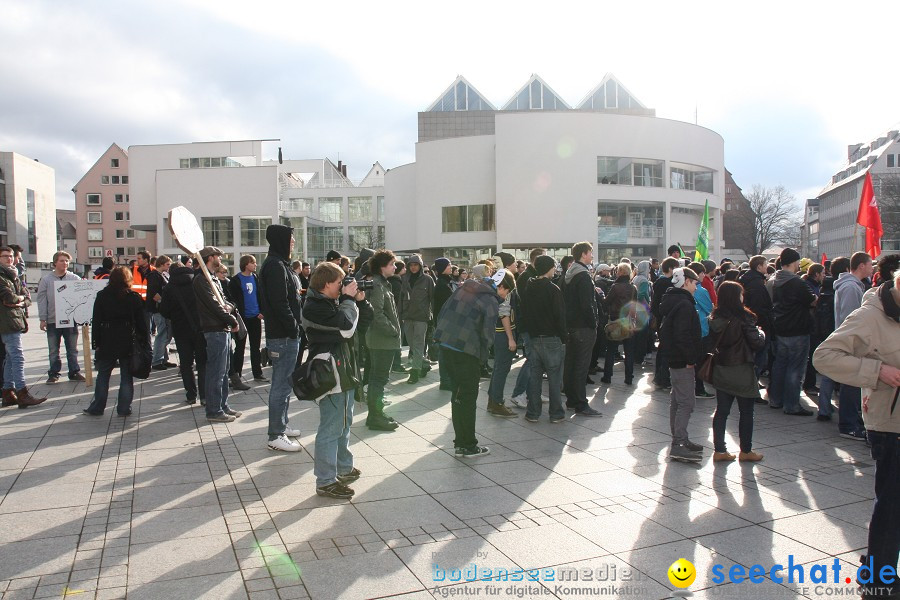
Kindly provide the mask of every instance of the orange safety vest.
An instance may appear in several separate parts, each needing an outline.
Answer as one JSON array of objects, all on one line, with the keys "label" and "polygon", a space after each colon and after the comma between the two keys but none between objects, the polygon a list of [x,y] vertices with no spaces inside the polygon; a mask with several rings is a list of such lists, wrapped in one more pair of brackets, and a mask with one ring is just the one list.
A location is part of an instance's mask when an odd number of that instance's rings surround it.
[{"label": "orange safety vest", "polygon": [[[133,266],[133,279],[132,290],[139,294],[143,300],[146,300],[147,294],[147,281],[141,273],[136,262]],[[155,269],[151,264],[150,269],[155,271]]]}]

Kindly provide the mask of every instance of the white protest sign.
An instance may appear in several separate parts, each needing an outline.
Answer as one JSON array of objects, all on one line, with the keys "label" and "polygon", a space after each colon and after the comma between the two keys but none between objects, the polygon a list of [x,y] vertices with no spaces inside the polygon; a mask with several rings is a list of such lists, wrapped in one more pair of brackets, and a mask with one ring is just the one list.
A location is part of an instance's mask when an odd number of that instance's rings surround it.
[{"label": "white protest sign", "polygon": [[67,328],[90,324],[92,319],[94,301],[97,293],[107,285],[109,279],[99,280],[75,280],[59,281],[54,284],[56,323],[57,328]]}]

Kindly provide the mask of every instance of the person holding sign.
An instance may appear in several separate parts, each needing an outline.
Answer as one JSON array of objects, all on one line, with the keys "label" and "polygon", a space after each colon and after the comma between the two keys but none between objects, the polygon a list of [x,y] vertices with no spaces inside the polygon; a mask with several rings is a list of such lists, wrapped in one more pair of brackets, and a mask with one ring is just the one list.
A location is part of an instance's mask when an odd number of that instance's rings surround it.
[{"label": "person holding sign", "polygon": [[59,381],[61,369],[60,351],[61,341],[65,343],[66,355],[69,381],[85,381],[78,362],[78,329],[73,322],[70,327],[56,327],[56,311],[54,287],[58,282],[82,279],[67,269],[71,260],[71,254],[60,250],[53,255],[54,270],[43,277],[38,284],[37,299],[41,330],[47,333],[49,353],[49,367],[47,383],[54,384]]},{"label": "person holding sign", "polygon": [[3,369],[2,407],[18,404],[19,408],[24,408],[42,403],[47,398],[37,398],[31,395],[25,383],[24,354],[22,343],[22,336],[28,329],[25,311],[31,302],[14,266],[14,251],[8,246],[1,246],[0,251],[0,304],[0,336],[6,348],[6,356]]},{"label": "person holding sign", "polygon": [[93,306],[92,329],[92,346],[95,350],[97,376],[93,399],[88,408],[83,411],[86,416],[102,416],[106,408],[111,372],[118,364],[120,371],[120,385],[117,398],[117,415],[124,417],[131,415],[134,386],[131,370],[131,359],[135,342],[143,346],[149,346],[149,330],[145,317],[144,302],[138,293],[132,290],[133,275],[125,266],[117,266],[111,272],[108,285],[97,293]]}]

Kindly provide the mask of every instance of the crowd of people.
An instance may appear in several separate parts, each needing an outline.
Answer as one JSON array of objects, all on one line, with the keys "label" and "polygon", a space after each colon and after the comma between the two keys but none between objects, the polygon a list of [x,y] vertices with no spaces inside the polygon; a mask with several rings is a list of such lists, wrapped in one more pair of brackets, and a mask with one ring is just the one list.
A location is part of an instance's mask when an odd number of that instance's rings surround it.
[{"label": "crowd of people", "polygon": [[[229,276],[219,249],[208,245],[198,253],[201,264],[143,253],[127,268],[105,260],[93,277],[110,281],[93,303],[92,344],[96,354],[97,383],[87,416],[104,414],[112,370],[121,373],[116,409],[119,416],[131,415],[134,348],[147,348],[155,372],[178,367],[189,405],[199,401],[211,423],[228,423],[242,415],[229,404],[230,391],[251,389],[241,376],[248,344],[253,381],[269,385],[268,448],[279,451],[299,452],[299,430],[290,426],[288,408],[295,370],[307,360],[328,361],[335,383],[317,398],[320,420],[315,442],[316,493],[325,496],[350,499],[361,471],[354,466],[348,438],[356,401],[367,405],[366,427],[390,433],[401,425],[384,410],[391,403],[385,392],[391,373],[403,373],[409,386],[422,385],[436,364],[440,390],[449,392],[456,455],[467,460],[491,453],[476,437],[477,400],[482,379],[487,380],[487,415],[539,422],[546,401],[550,423],[600,416],[587,386],[612,385],[620,362],[624,386],[634,386],[636,370],[653,368],[652,385],[669,393],[672,461],[699,462],[704,448],[688,438],[688,426],[697,398],[716,398],[712,428],[714,462],[763,460],[752,447],[754,405],[765,404],[787,415],[837,421],[840,436],[870,443],[878,471],[873,529],[896,530],[893,481],[900,470],[897,451],[900,417],[894,417],[900,361],[896,334],[900,313],[896,283],[900,255],[882,256],[877,265],[864,251],[819,264],[786,247],[776,260],[757,255],[742,263],[685,260],[676,244],[663,260],[622,258],[617,264],[594,263],[592,243],[579,241],[559,263],[540,248],[531,250],[527,263],[504,251],[464,269],[441,256],[428,265],[416,253],[400,259],[388,250],[363,250],[354,261],[333,250],[316,266],[292,259],[295,241],[290,226],[272,225],[265,231],[270,251],[260,268],[254,256],[241,256],[237,272]],[[46,400],[32,396],[25,382],[22,342],[31,300],[15,248],[0,247],[0,333],[3,361],[2,406],[30,407]],[[47,384],[57,384],[62,373],[61,344],[65,343],[68,379],[84,381],[78,361],[78,328],[56,328],[54,283],[79,278],[69,271],[70,255],[57,252],[53,270],[41,279],[36,292],[41,329],[46,332],[49,355]],[[870,532],[870,552],[895,565],[899,548],[881,532]],[[725,442],[726,421],[735,402],[739,412],[739,454],[729,452]],[[505,383],[520,352],[525,357],[508,398]],[[174,339],[179,363],[169,362],[169,344]],[[815,412],[804,406],[803,395],[815,401]],[[262,370],[271,363],[270,381]]]}]

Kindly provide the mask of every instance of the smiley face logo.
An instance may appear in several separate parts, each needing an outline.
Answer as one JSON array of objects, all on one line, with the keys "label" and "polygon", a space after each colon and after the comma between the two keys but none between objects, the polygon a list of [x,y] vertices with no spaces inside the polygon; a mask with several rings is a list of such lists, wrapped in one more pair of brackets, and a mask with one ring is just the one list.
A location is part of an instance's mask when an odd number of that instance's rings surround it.
[{"label": "smiley face logo", "polygon": [[672,585],[678,588],[687,588],[695,581],[696,575],[696,570],[693,564],[689,561],[682,558],[672,563],[667,572],[670,581]]}]

